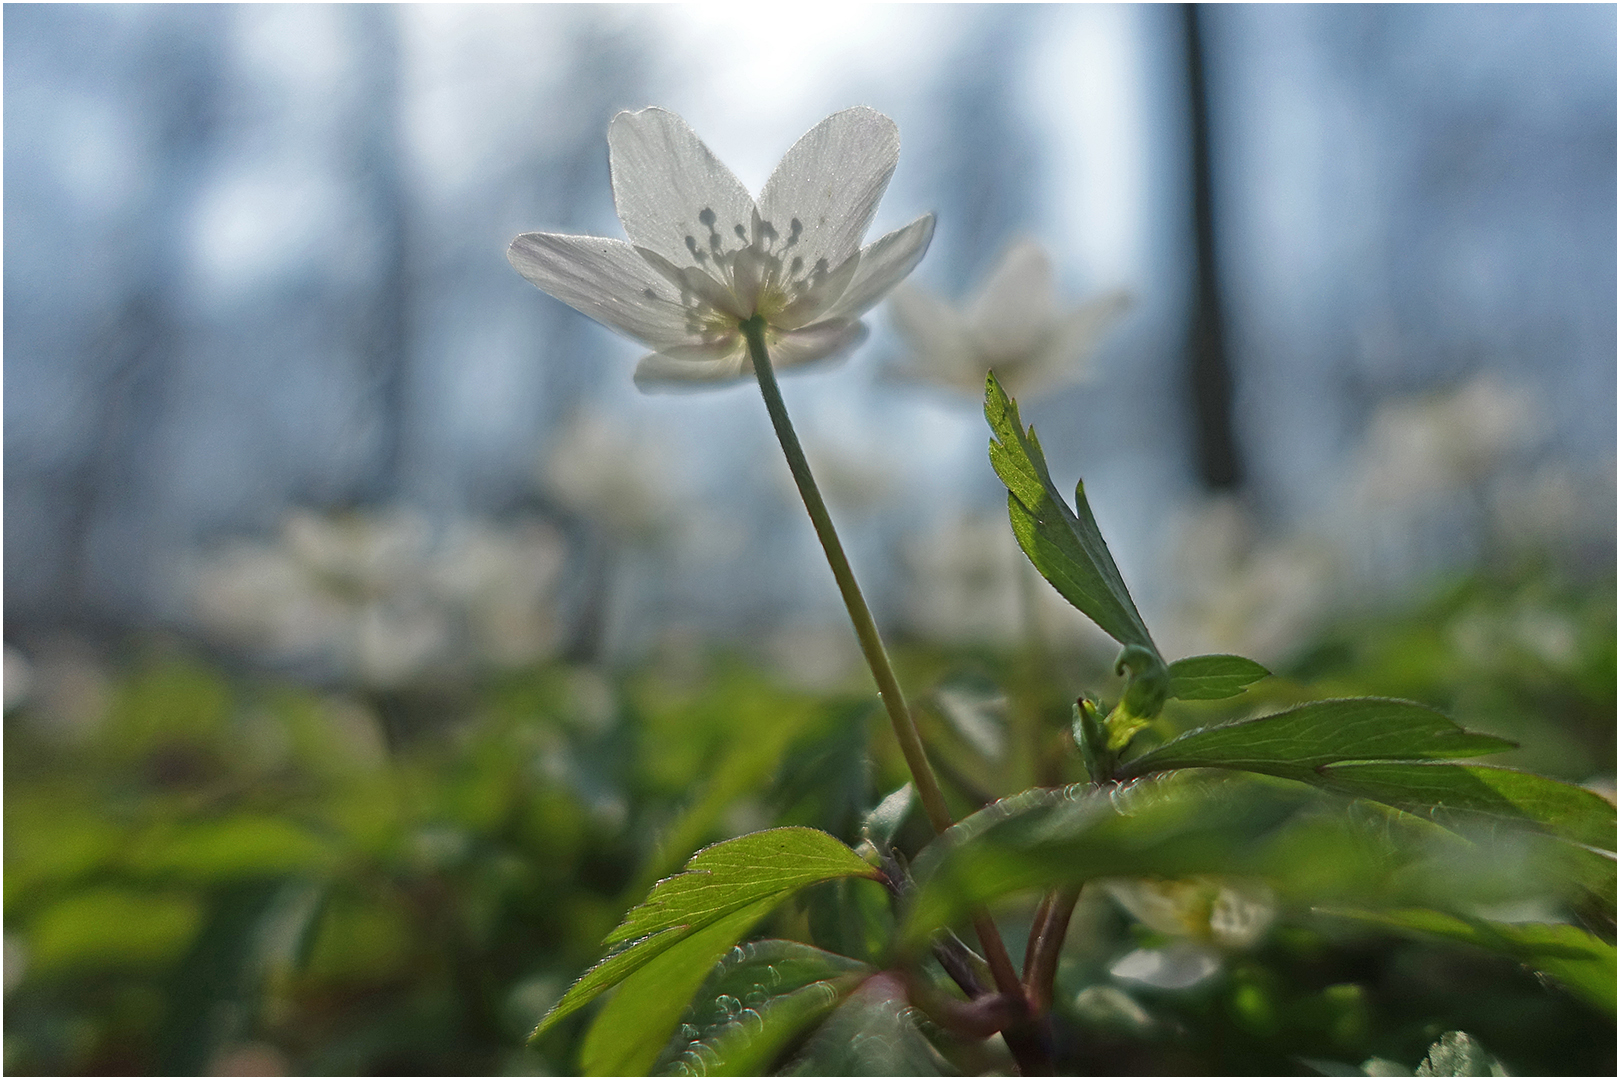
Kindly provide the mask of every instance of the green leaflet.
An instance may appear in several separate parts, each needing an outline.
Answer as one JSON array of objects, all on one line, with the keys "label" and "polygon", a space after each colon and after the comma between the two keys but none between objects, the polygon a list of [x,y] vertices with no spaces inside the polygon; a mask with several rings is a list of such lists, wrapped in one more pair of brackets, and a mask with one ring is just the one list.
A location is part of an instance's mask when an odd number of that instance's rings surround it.
[{"label": "green leaflet", "polygon": [[1261,872],[1268,867],[1267,844],[1303,808],[1321,802],[1321,795],[1255,782],[1209,784],[1170,778],[1139,783],[1126,790],[1069,789],[1062,792],[1032,791],[996,803],[947,831],[920,854],[911,867],[917,887],[904,929],[904,939],[917,948],[938,928],[960,921],[970,909],[1012,892],[1108,877],[1183,877],[1196,874]]},{"label": "green leaflet", "polygon": [[1015,535],[1030,562],[1065,598],[1123,646],[1139,646],[1158,658],[1159,654],[1100,533],[1086,499],[1082,483],[1076,487],[1076,509],[1071,511],[1054,485],[1034,430],[1024,430],[1017,408],[991,372],[986,381],[985,415],[994,435],[989,448],[990,463],[1009,490],[1009,514]]},{"label": "green leaflet", "polygon": [[908,1005],[904,988],[896,977],[884,972],[867,979],[838,1006],[783,1075],[830,1076],[910,1076],[951,1075],[956,1073],[917,1026],[918,1011]]},{"label": "green leaflet", "polygon": [[1431,1046],[1425,1058],[1414,1071],[1415,1077],[1507,1076],[1507,1072],[1498,1060],[1493,1057],[1477,1039],[1463,1031],[1452,1031],[1446,1033]]},{"label": "green leaflet", "polygon": [[733,912],[688,935],[630,974],[595,1018],[584,1039],[581,1054],[583,1073],[594,1076],[623,1076],[647,1074],[667,1042],[691,996],[703,982],[716,962],[779,902],[773,896]]},{"label": "green leaflet", "polygon": [[798,1035],[837,1006],[873,969],[855,960],[793,941],[769,940],[737,946],[711,972],[685,1014],[679,1030],[658,1059],[657,1072],[683,1071],[695,1075],[763,1075]]},{"label": "green leaflet", "polygon": [[1482,902],[1504,903],[1544,894],[1548,883],[1568,876],[1559,860],[1566,854],[1599,857],[1588,849],[1539,835],[1527,849],[1518,837],[1470,841],[1421,818],[1371,803],[1347,802],[1331,793],[1255,777],[1205,778],[1186,774],[1146,780],[1118,788],[1024,793],[972,815],[921,852],[911,867],[916,887],[902,936],[907,947],[918,950],[938,928],[959,922],[971,910],[1010,893],[1114,877],[1184,878],[1205,873],[1262,877],[1289,906],[1329,903],[1366,908],[1428,906],[1457,911]]},{"label": "green leaflet", "polygon": [[1184,658],[1169,665],[1170,688],[1168,696],[1182,700],[1210,700],[1228,698],[1244,692],[1248,685],[1270,675],[1269,671],[1257,662],[1235,655],[1215,654]]},{"label": "green leaflet", "polygon": [[1553,978],[1590,1003],[1611,1013],[1616,1007],[1616,947],[1575,926],[1564,924],[1530,923],[1501,923],[1421,909],[1378,912],[1329,907],[1316,909],[1323,914],[1364,921],[1425,936],[1445,938],[1470,944],[1514,959]]},{"label": "green leaflet", "polygon": [[[732,737],[726,738],[724,752],[705,773],[706,779],[683,812],[662,834],[656,853],[631,884],[624,899],[626,904],[645,894],[657,880],[675,870],[683,856],[698,846],[711,832],[716,821],[739,796],[758,789],[778,772],[788,745],[823,718],[823,711],[809,700],[770,691],[736,680],[723,687],[718,701],[660,706],[683,723],[708,719],[700,714],[709,709],[730,717]],[[747,737],[736,737],[746,730]]]},{"label": "green leaflet", "polygon": [[1316,784],[1322,783],[1322,767],[1350,761],[1379,761],[1465,757],[1511,749],[1515,745],[1507,740],[1466,731],[1439,712],[1413,702],[1379,698],[1355,698],[1313,702],[1280,713],[1188,732],[1122,766],[1120,779],[1183,768],[1212,767],[1263,773]]},{"label": "green leaflet", "polygon": [[1587,846],[1613,852],[1616,845],[1616,808],[1598,795],[1583,788],[1541,776],[1497,766],[1420,762],[1360,762],[1326,766],[1322,771],[1325,782],[1336,790],[1410,810],[1440,809],[1484,816],[1515,823],[1533,822],[1554,835]]},{"label": "green leaflet", "polygon": [[[876,877],[876,871],[835,838],[813,829],[785,826],[714,844],[693,856],[683,872],[657,883],[642,904],[631,910],[604,943],[624,946],[608,955],[577,980],[541,1021],[530,1040],[537,1038],[590,1000],[694,936],[722,922],[726,931],[703,935],[704,947],[688,946],[675,956],[698,972],[687,993],[695,989],[715,961],[764,914],[795,890],[817,882],[852,876]],[[661,1048],[687,999],[680,996],[664,1030],[659,1033],[647,1066]]]}]

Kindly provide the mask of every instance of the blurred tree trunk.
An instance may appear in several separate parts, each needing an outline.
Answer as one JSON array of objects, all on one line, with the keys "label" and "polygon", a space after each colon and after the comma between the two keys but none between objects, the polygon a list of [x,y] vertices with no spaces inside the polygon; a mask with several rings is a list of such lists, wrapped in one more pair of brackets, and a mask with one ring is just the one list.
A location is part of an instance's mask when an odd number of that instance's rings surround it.
[{"label": "blurred tree trunk", "polygon": [[217,133],[221,79],[218,50],[225,13],[204,6],[160,17],[139,61],[144,113],[155,118],[152,196],[133,220],[140,222],[130,242],[142,253],[132,264],[144,268],[113,315],[89,341],[84,392],[95,403],[91,439],[63,484],[62,552],[54,594],[65,601],[46,620],[105,630],[120,623],[136,599],[138,570],[151,554],[144,496],[154,481],[168,389],[190,336],[178,291],[186,266],[187,221]]},{"label": "blurred tree trunk", "polygon": [[361,503],[386,503],[398,497],[409,446],[410,396],[410,208],[402,177],[401,59],[397,10],[387,5],[362,4],[349,9],[357,30],[358,98],[354,103],[354,174],[358,192],[375,232],[376,273],[369,298],[360,307],[351,326],[355,351],[374,394],[376,431],[373,465],[360,480],[356,498]]},{"label": "blurred tree trunk", "polygon": [[1232,419],[1232,377],[1226,351],[1214,217],[1205,43],[1200,24],[1209,16],[1201,4],[1182,4],[1191,149],[1193,212],[1196,258],[1195,304],[1190,335],[1188,377],[1193,416],[1196,463],[1200,479],[1210,489],[1234,489],[1242,484],[1243,470]]}]

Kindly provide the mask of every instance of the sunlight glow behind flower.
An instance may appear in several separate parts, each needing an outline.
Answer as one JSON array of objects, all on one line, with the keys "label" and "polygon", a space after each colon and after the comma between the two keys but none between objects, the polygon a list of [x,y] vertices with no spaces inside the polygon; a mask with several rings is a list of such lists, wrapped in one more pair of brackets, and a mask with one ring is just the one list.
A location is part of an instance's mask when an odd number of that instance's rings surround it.
[{"label": "sunlight glow behind flower", "polygon": [[912,351],[908,360],[891,370],[899,377],[957,388],[978,398],[983,395],[986,372],[994,371],[1010,395],[1025,400],[1085,374],[1082,363],[1131,302],[1128,293],[1116,289],[1067,311],[1059,311],[1051,260],[1040,244],[1026,238],[1011,245],[963,308],[954,308],[911,285],[898,289],[891,299],[892,319]]},{"label": "sunlight glow behind flower", "polygon": [[547,233],[526,233],[513,240],[507,258],[525,278],[564,303],[655,350],[638,364],[635,380],[641,388],[735,380],[751,370],[741,323],[757,314],[767,320],[766,340],[775,368],[786,368],[847,353],[867,332],[858,319],[916,266],[932,238],[934,215],[927,214],[862,249],[859,245],[898,161],[899,139],[894,121],[870,108],[856,106],[825,119],[793,145],[767,181],[757,202],[679,117],[658,107],[618,114],[609,126],[610,167],[616,208],[630,241]]}]

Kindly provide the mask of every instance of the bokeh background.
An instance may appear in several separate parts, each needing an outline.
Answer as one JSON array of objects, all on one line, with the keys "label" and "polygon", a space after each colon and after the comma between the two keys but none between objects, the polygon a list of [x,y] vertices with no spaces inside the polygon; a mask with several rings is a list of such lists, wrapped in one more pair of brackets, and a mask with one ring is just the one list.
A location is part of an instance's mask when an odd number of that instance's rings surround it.
[{"label": "bokeh background", "polygon": [[[939,230],[914,284],[960,300],[1020,236],[1047,246],[1065,303],[1127,289],[1133,304],[1090,350],[1084,380],[1025,404],[1062,484],[1078,479],[1166,655],[1238,651],[1296,676],[1476,706],[1505,734],[1532,732],[1528,763],[1580,781],[1612,779],[1616,401],[1616,26],[1613,6],[817,5],[763,6],[7,6],[4,17],[4,382],[8,1070],[538,1068],[514,1042],[667,856],[771,818],[744,791],[782,778],[793,733],[732,786],[694,798],[708,751],[747,717],[864,692],[854,644],[753,387],[645,397],[629,381],[639,349],[534,290],[505,263],[510,238],[532,229],[616,236],[604,132],[615,111],[656,104],[678,111],[753,191],[797,136],[836,109],[869,103],[900,124],[902,156],[871,235],[936,210]],[[1035,630],[1080,665],[1109,659],[1083,619],[1041,588],[1029,609],[977,400],[888,375],[904,346],[880,306],[869,342],[841,367],[789,379],[783,388],[883,629],[905,649],[1008,651]],[[689,689],[704,722],[624,689],[651,669]],[[412,954],[434,919],[455,921],[470,943],[450,957]],[[871,802],[882,768],[834,806],[800,814],[827,827]],[[836,722],[805,721],[826,761],[860,759]],[[320,1011],[390,1017],[326,1033],[296,1022]],[[1219,378],[1199,378],[1198,329],[1214,320]],[[157,825],[178,836],[200,816],[223,835],[130,845]],[[134,946],[95,926],[158,927]],[[226,811],[271,792],[243,823]],[[524,858],[549,851],[539,885]],[[490,953],[500,974],[463,970]]]}]

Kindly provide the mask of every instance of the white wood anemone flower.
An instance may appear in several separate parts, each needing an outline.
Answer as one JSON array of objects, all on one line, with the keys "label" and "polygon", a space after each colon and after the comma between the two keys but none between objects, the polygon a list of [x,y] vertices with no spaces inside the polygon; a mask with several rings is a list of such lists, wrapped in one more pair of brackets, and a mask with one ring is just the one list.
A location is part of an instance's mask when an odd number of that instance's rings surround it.
[{"label": "white wood anemone flower", "polygon": [[982,398],[986,373],[993,370],[1010,396],[1024,400],[1084,376],[1084,362],[1131,301],[1127,291],[1114,290],[1066,311],[1059,310],[1051,260],[1039,242],[1023,238],[1009,247],[963,308],[956,308],[909,284],[895,291],[890,300],[890,316],[911,350],[906,360],[890,366],[886,374],[904,380],[934,383]]},{"label": "white wood anemone flower", "polygon": [[630,241],[550,233],[523,233],[509,245],[508,260],[525,278],[558,300],[654,350],[639,361],[634,380],[643,391],[736,380],[753,371],[741,323],[758,315],[765,321],[764,339],[774,368],[781,369],[845,355],[866,337],[860,318],[916,266],[933,236],[934,216],[926,214],[862,249],[862,239],[899,159],[898,127],[888,117],[866,106],[831,115],[799,139],[777,165],[756,201],[678,115],[656,107],[616,115],[609,126],[610,171],[616,209]]}]

